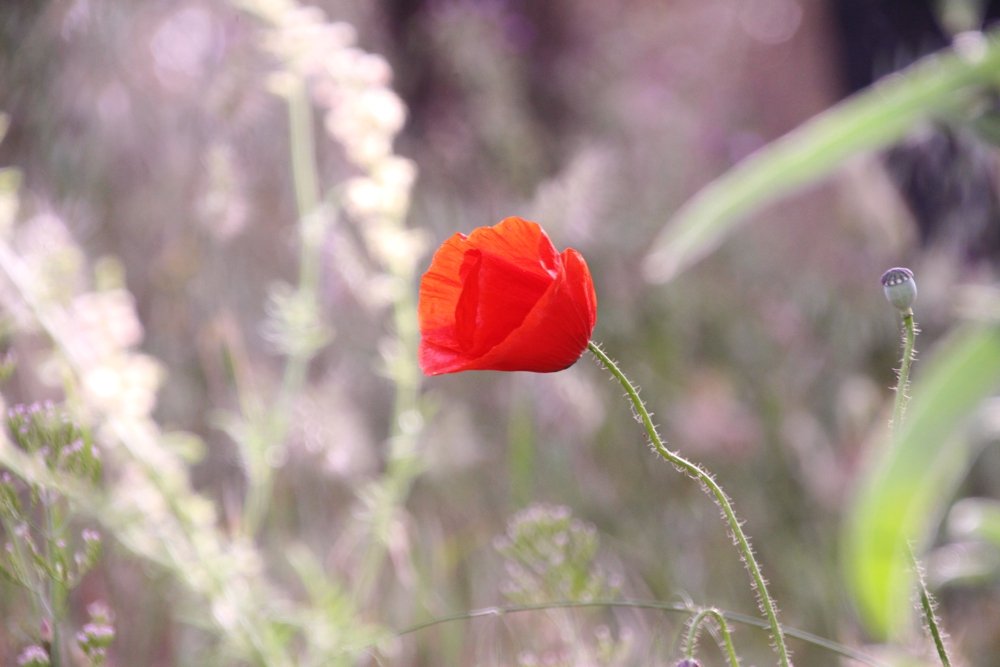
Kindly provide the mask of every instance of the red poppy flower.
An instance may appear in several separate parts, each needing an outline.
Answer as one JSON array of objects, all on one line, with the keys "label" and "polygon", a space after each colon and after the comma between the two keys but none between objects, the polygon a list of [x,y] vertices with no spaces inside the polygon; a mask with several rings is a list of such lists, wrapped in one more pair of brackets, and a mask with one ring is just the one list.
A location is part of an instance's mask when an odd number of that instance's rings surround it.
[{"label": "red poppy flower", "polygon": [[486,370],[552,372],[571,366],[587,348],[596,320],[596,297],[590,273],[582,256],[574,248],[558,253],[539,224],[516,217],[509,217],[494,226],[477,228],[468,236],[458,233],[441,244],[420,284],[418,315],[421,334],[419,361],[424,374],[433,375],[470,370]]}]

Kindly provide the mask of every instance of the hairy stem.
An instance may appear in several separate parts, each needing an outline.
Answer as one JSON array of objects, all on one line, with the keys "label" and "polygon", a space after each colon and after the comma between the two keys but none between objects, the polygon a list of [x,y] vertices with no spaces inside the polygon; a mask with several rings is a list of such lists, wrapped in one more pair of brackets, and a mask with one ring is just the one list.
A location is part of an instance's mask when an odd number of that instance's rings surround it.
[{"label": "hairy stem", "polygon": [[933,606],[926,587],[921,581],[920,591],[921,605],[931,634],[940,660],[943,667],[951,667],[951,663],[933,610]]},{"label": "hairy stem", "polygon": [[902,322],[904,331],[902,356],[897,385],[892,418],[892,429],[897,432],[901,425],[908,398],[909,373],[913,357],[916,329],[912,308],[903,314]]},{"label": "hairy stem", "polygon": [[719,610],[712,608],[700,610],[693,618],[689,625],[685,643],[685,657],[693,660],[699,631],[705,620],[710,619],[714,620],[719,628],[722,636],[722,640],[730,667],[739,667],[739,660],[734,647],[726,619]]},{"label": "hairy stem", "polygon": [[927,586],[923,570],[911,548],[910,557],[913,569],[916,575],[921,608],[928,630],[931,635],[937,653],[943,667],[951,667],[951,663],[935,611],[935,605]]},{"label": "hairy stem", "polygon": [[791,663],[781,626],[778,621],[776,609],[748,540],[726,494],[706,470],[666,447],[634,385],[623,373],[614,361],[604,353],[596,343],[590,342],[587,347],[598,360],[620,383],[643,425],[655,450],[662,458],[701,483],[710,494],[722,511],[748,571],[761,608],[768,622],[773,642],[781,667],[790,667]]}]

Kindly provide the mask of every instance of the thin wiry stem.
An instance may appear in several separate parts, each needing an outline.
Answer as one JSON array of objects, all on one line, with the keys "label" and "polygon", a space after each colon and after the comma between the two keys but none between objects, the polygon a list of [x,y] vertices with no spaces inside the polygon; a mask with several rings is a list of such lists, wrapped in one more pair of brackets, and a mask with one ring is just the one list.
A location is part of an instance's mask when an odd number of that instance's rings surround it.
[{"label": "thin wiry stem", "polygon": [[942,634],[939,628],[933,608],[933,604],[930,598],[926,587],[921,579],[920,589],[921,606],[938,655],[943,667],[951,667],[951,662],[944,643]]},{"label": "thin wiry stem", "polygon": [[911,548],[910,555],[913,568],[916,575],[921,608],[928,630],[933,640],[939,658],[943,667],[951,667],[951,663],[935,611],[935,604],[927,587],[924,573]]},{"label": "thin wiry stem", "polygon": [[706,470],[666,447],[635,387],[612,359],[605,354],[597,344],[590,342],[587,347],[599,361],[621,384],[637,415],[645,428],[654,449],[662,458],[701,483],[712,496],[724,515],[751,578],[753,588],[770,627],[772,639],[781,667],[790,667],[791,663],[782,628],[777,617],[776,607],[767,589],[766,583],[748,540],[726,494]]},{"label": "thin wiry stem", "polygon": [[909,375],[914,353],[914,348],[916,333],[913,311],[909,309],[903,314],[902,321],[904,331],[902,356],[897,385],[892,418],[892,428],[897,434],[901,425],[908,400]]},{"label": "thin wiry stem", "polygon": [[[63,653],[61,625],[65,594],[62,581],[58,572],[51,572],[46,586],[48,595],[49,619],[51,632],[50,649],[50,667],[60,667],[63,663]],[[54,498],[44,509],[47,535],[46,536],[45,557],[50,566],[54,568],[58,555],[59,549],[58,542],[61,529]]]},{"label": "thin wiry stem", "polygon": [[[313,132],[313,115],[304,81],[297,80],[287,93],[291,166],[299,229],[299,274],[296,292],[302,301],[317,309],[323,234],[325,230],[324,220],[320,211],[320,190]],[[271,499],[273,480],[272,466],[266,462],[266,449],[283,447],[289,428],[293,402],[304,386],[309,364],[316,352],[312,346],[304,347],[297,344],[287,357],[279,392],[265,421],[267,432],[260,441],[248,446],[247,459],[248,488],[243,519],[243,528],[246,534],[252,536],[259,530],[265,518]]]},{"label": "thin wiry stem", "polygon": [[716,608],[707,608],[700,611],[694,616],[689,625],[685,643],[685,657],[693,660],[699,631],[705,620],[709,619],[714,620],[718,627],[722,636],[722,640],[730,667],[739,667],[739,660],[734,647],[729,629],[724,615]]},{"label": "thin wiry stem", "polygon": [[[500,617],[509,614],[556,609],[592,608],[600,607],[648,610],[654,610],[667,613],[696,614],[699,610],[686,604],[646,600],[624,599],[597,599],[584,601],[553,601],[540,603],[480,608],[431,619],[409,626],[393,633],[393,637],[403,637],[441,625],[454,622],[489,617]],[[882,663],[864,653],[806,631],[790,627],[784,628],[786,635],[827,650],[869,667],[887,667]],[[741,613],[725,610],[717,610],[729,622],[765,630],[769,628],[767,621]],[[362,648],[371,648],[373,644]]]}]

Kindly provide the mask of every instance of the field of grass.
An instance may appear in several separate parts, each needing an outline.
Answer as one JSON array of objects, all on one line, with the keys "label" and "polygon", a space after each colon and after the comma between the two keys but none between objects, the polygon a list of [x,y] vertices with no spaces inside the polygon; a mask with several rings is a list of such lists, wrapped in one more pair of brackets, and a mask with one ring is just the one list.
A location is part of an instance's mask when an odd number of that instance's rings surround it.
[{"label": "field of grass", "polygon": [[[833,3],[721,0],[606,3],[565,0],[436,0],[374,3],[337,0],[47,0],[0,7],[0,401],[7,415],[0,444],[0,666],[215,665],[615,667],[657,665],[996,665],[1000,647],[1000,306],[1000,228],[997,87],[1000,82],[1000,35],[977,32],[971,2],[939,2],[952,47],[875,69],[875,84],[848,97],[840,78]],[[426,377],[418,367],[420,279],[442,241],[510,216],[539,221],[559,250],[572,246],[586,259],[597,295],[596,347],[556,373],[475,371]],[[915,354],[909,355],[905,313],[887,302],[879,277],[896,265],[914,270]],[[753,544],[753,560],[731,535],[737,524]],[[897,395],[897,369],[910,358],[909,381]]]}]

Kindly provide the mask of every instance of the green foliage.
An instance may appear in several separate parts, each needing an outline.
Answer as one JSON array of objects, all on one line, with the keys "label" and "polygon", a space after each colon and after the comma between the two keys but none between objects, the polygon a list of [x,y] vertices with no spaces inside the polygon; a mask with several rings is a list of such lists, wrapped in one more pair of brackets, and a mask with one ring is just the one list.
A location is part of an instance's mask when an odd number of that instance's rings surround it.
[{"label": "green foliage", "polygon": [[[543,607],[546,602],[585,602],[616,597],[617,587],[612,576],[598,563],[599,539],[595,527],[574,517],[568,507],[533,505],[511,517],[505,534],[496,540],[496,548],[504,558],[508,580],[503,589],[504,596],[518,605]],[[542,652],[522,651],[517,656],[517,667],[567,667],[580,664],[590,664],[606,667],[628,664],[631,646],[627,637],[615,637],[607,626],[601,625],[591,629],[576,620],[564,610],[554,609],[548,612],[558,630],[559,642]]]},{"label": "green foliage", "polygon": [[[415,284],[430,235],[490,222],[499,203],[513,202],[468,138],[482,122],[492,127],[487,145],[506,158],[520,187],[550,168],[531,157],[570,150],[534,127],[534,105],[559,119],[556,79],[518,105],[518,50],[556,62],[581,93],[570,107],[611,124],[646,83],[628,68],[668,41],[655,32],[644,45],[644,14],[618,33],[609,25],[582,51],[614,55],[605,98],[600,73],[504,41],[490,12],[469,32],[460,13],[482,3],[444,3],[425,24],[451,30],[411,40],[422,49],[454,40],[463,56],[458,80],[443,83],[447,98],[471,89],[473,104],[445,103],[413,118],[428,161],[422,196],[407,228],[415,166],[391,151],[407,113],[390,89],[388,62],[358,48],[353,28],[290,0],[238,0],[152,10],[135,37],[142,53],[163,48],[178,27],[221,36],[203,59],[235,77],[198,80],[194,103],[215,111],[147,118],[149,101],[167,108],[185,97],[182,69],[202,56],[154,53],[158,78],[110,68],[93,85],[98,115],[74,107],[68,124],[55,112],[15,118],[17,140],[60,135],[32,156],[33,192],[58,191],[73,179],[91,179],[89,195],[50,203],[18,198],[20,171],[0,168],[0,300],[24,365],[0,356],[0,377],[66,396],[71,422],[44,407],[13,413],[0,449],[3,576],[31,596],[42,619],[100,558],[99,541],[79,524],[99,522],[116,557],[142,573],[143,590],[115,611],[90,608],[72,637],[24,637],[17,664],[57,664],[59,644],[97,666],[130,641],[114,664],[142,661],[167,640],[181,664],[265,665],[448,664],[645,665],[674,650],[659,620],[625,618],[597,536],[613,534],[614,556],[632,568],[626,584],[662,601],[633,604],[627,613],[698,613],[662,599],[713,590],[727,607],[754,608],[735,559],[715,558],[719,541],[682,484],[663,483],[657,468],[618,449],[632,434],[603,414],[619,391],[583,367],[537,381],[463,378],[447,388],[422,381],[416,366]],[[840,507],[837,447],[868,427],[866,405],[844,418],[839,384],[869,380],[881,333],[859,298],[818,269],[804,278],[746,253],[753,270],[788,282],[749,287],[710,280],[636,306],[646,287],[632,267],[650,230],[632,222],[661,214],[685,173],[681,136],[655,137],[679,115],[662,107],[688,95],[671,91],[647,105],[660,124],[640,124],[619,153],[598,146],[544,187],[533,207],[565,216],[562,232],[587,250],[601,284],[603,336],[619,336],[614,353],[639,356],[642,381],[679,449],[698,445],[747,515],[780,602],[807,626],[830,635],[842,628],[835,585],[802,569],[825,566],[835,540],[823,540]],[[938,344],[932,336],[903,431],[879,440],[844,529],[846,572],[869,632],[886,634],[913,621],[905,545],[924,550],[978,449],[962,428],[1000,376],[993,324],[962,329]],[[712,252],[753,213],[869,151],[884,148],[924,122],[971,120],[981,136],[997,140],[996,114],[977,107],[998,79],[998,37],[966,35],[957,50],[930,58],[815,118],[746,159],[694,197],[662,231],[646,261],[651,278],[669,279]],[[432,633],[405,643],[388,629],[503,595],[523,609],[524,626],[509,625],[516,654],[477,652],[480,625],[438,643]],[[77,34],[110,34],[117,63],[130,44],[98,15],[134,17],[108,2],[98,13],[75,8],[55,30],[68,53]],[[498,545],[508,579],[478,550],[510,513],[537,493],[584,506],[592,525],[549,505],[516,515]],[[64,152],[92,125],[113,130],[97,142],[127,177]],[[878,664],[850,648],[791,629],[800,650]],[[111,285],[85,259],[94,248],[132,254]],[[219,187],[188,180],[186,154],[217,164]],[[997,542],[995,509],[981,505],[979,528],[963,537]],[[434,172],[443,162],[490,183],[482,192]],[[204,221],[190,226],[178,196],[198,190]],[[735,636],[756,665],[767,648],[762,634]],[[552,600],[592,601],[601,611],[543,609]],[[36,213],[85,210],[78,229]],[[691,368],[726,368],[700,393]],[[184,125],[212,134],[208,146],[183,144]],[[506,470],[498,470],[497,423],[511,444]],[[146,623],[149,639],[121,636],[127,624]],[[88,78],[82,64],[67,68],[74,91]],[[241,227],[249,209],[264,222],[241,238]],[[808,308],[781,290],[806,284]],[[762,628],[761,620],[725,611],[721,617]],[[155,236],[153,253],[123,229]],[[453,69],[448,48],[427,71]],[[137,306],[151,335],[141,353]],[[448,409],[429,417],[424,394]],[[683,49],[663,56],[682,73]],[[290,237],[299,253],[275,262]],[[142,137],[129,161],[128,130]],[[169,380],[156,413],[156,393],[169,368]],[[831,423],[856,421],[846,436]],[[508,141],[514,125],[527,146]],[[615,613],[610,629],[593,621]],[[515,417],[503,421],[510,394]],[[568,122],[574,143],[585,134]]]},{"label": "green foliage", "polygon": [[[895,438],[888,434],[875,447],[874,460],[859,487],[844,526],[844,565],[848,582],[869,631],[879,637],[897,636],[912,624],[913,612],[909,601],[914,582],[907,555],[911,541],[919,552],[927,546],[981,444],[963,434],[962,428],[976,408],[1000,386],[1000,339],[993,325],[961,328],[940,344],[914,393],[906,422]],[[705,187],[680,210],[661,233],[645,263],[647,274],[656,281],[669,280],[712,251],[742,222],[772,202],[834,171],[855,155],[887,146],[922,123],[950,116],[959,119],[970,114],[989,87],[997,85],[1000,68],[1000,34],[963,36],[953,51],[928,58],[823,113],[754,154]]]},{"label": "green foliage", "polygon": [[572,517],[569,508],[536,505],[524,510],[511,519],[506,534],[497,540],[496,548],[507,560],[506,568],[509,581],[504,588],[505,597],[516,603],[528,604],[557,600],[583,601],[608,597],[615,591],[608,576],[596,563],[599,541],[594,527]]},{"label": "green foliage", "polygon": [[[363,587],[379,583],[386,542],[379,528],[360,521],[361,544],[347,550],[365,554],[371,575],[339,583],[324,566],[297,552],[294,566],[304,578],[298,596],[287,593],[265,566],[272,550],[278,567],[292,559],[294,550],[281,539],[256,541],[273,511],[275,473],[285,464],[296,405],[302,401],[310,363],[332,337],[320,301],[321,261],[337,206],[328,205],[345,187],[336,182],[321,192],[313,130],[316,98],[328,114],[328,135],[352,165],[353,185],[376,187],[375,197],[351,197],[352,188],[345,189],[357,215],[370,214],[371,254],[396,283],[411,286],[418,255],[416,242],[402,226],[415,169],[391,150],[404,116],[402,105],[387,87],[389,69],[383,60],[354,47],[354,29],[290,0],[233,2],[241,21],[253,15],[257,51],[276,57],[254,82],[287,103],[292,174],[298,210],[298,282],[279,282],[261,302],[267,319],[257,331],[284,360],[276,387],[262,386],[236,340],[225,351],[235,407],[218,411],[218,421],[236,444],[246,483],[224,518],[215,499],[195,488],[191,464],[205,448],[194,433],[167,433],[152,416],[164,367],[137,349],[145,333],[138,319],[135,300],[122,284],[107,285],[107,262],[90,262],[57,215],[17,221],[17,177],[10,169],[0,173],[0,265],[3,305],[16,315],[15,337],[32,342],[24,376],[68,395],[74,422],[52,417],[43,409],[12,412],[9,438],[0,440],[0,462],[19,486],[3,489],[3,500],[18,530],[11,537],[12,551],[24,555],[7,573],[16,580],[32,574],[24,563],[44,569],[57,586],[45,588],[43,604],[58,598],[60,610],[80,570],[62,566],[64,544],[45,531],[40,540],[19,523],[23,492],[42,505],[57,497],[61,504],[53,526],[74,515],[101,522],[127,557],[156,569],[172,592],[168,619],[192,627],[200,640],[182,648],[180,661],[279,666],[355,664],[356,653],[383,636],[378,624],[361,621],[369,593]],[[410,296],[398,287],[379,306],[394,306],[399,335],[392,376],[400,388],[399,423],[409,425],[394,438],[404,462],[414,462],[413,445],[421,420],[416,402],[415,333]],[[94,609],[76,637],[75,649],[92,665],[102,664],[116,633],[107,611]],[[392,524],[418,466],[397,465],[386,477],[392,490],[382,510]],[[58,636],[24,654],[26,662],[44,659],[59,667],[67,663],[68,641]],[[90,567],[98,555],[87,532],[78,565]],[[226,214],[236,202],[209,197],[206,203],[213,215]],[[173,19],[199,21],[208,16],[198,7],[174,14]],[[94,440],[76,431],[75,420],[93,427]],[[99,478],[95,442],[99,442],[105,473]],[[395,206],[387,214],[381,201],[390,194]],[[136,595],[156,598],[154,591],[139,590]],[[128,601],[138,611],[142,601]]]},{"label": "green foliage", "polygon": [[821,114],[755,153],[703,188],[676,213],[658,238],[645,262],[646,273],[654,280],[664,283],[715,249],[721,241],[752,214],[778,199],[829,174],[856,155],[888,146],[921,123],[936,119],[947,113],[963,110],[982,95],[984,87],[997,83],[1000,69],[1000,34],[986,36],[968,35],[965,48],[928,58]]},{"label": "green foliage", "polygon": [[19,404],[10,409],[7,416],[7,428],[13,443],[29,454],[39,455],[51,471],[94,483],[98,482],[101,466],[90,434],[76,425],[68,413],[49,403],[28,405]]},{"label": "green foliage", "polygon": [[108,648],[114,640],[116,632],[113,623],[113,614],[101,603],[92,603],[87,609],[89,620],[76,635],[76,643],[81,651],[94,667],[100,667],[105,664]]},{"label": "green foliage", "polygon": [[[0,556],[0,574],[24,590],[38,614],[36,626],[49,628],[49,635],[42,638],[47,648],[35,645],[26,647],[19,658],[25,664],[62,665],[68,643],[63,638],[63,630],[67,623],[67,596],[96,564],[101,554],[101,539],[93,529],[77,530],[71,522],[72,510],[67,497],[37,479],[0,467],[0,520],[5,538]],[[11,443],[53,475],[87,487],[95,487],[99,481],[101,466],[92,438],[73,421],[67,412],[51,403],[27,405],[19,404],[8,410],[6,430]],[[105,613],[81,629],[77,642],[91,667],[103,666],[107,647],[114,635],[110,617]]]},{"label": "green foliage", "polygon": [[923,366],[903,423],[895,434],[887,431],[874,450],[875,457],[858,488],[844,528],[844,564],[847,578],[869,629],[881,637],[898,636],[911,627],[913,615],[910,601],[915,579],[910,564],[910,543],[917,553],[923,553],[982,443],[963,430],[977,407],[1000,386],[1000,332],[994,326],[967,326],[941,342]]}]

